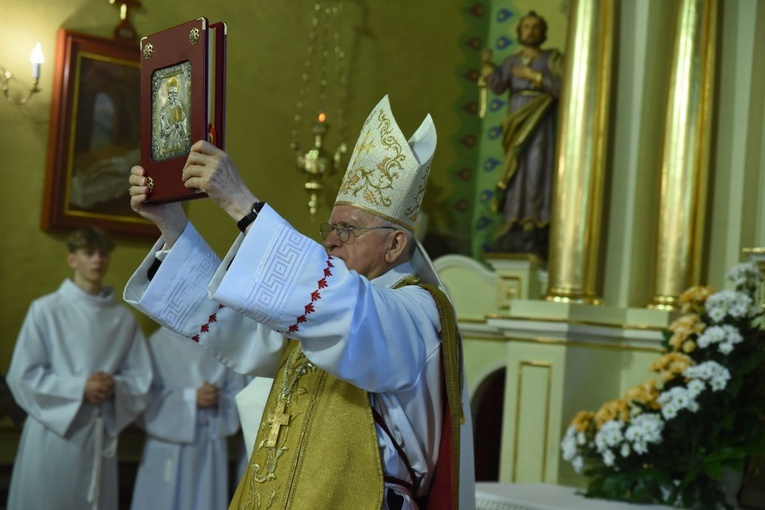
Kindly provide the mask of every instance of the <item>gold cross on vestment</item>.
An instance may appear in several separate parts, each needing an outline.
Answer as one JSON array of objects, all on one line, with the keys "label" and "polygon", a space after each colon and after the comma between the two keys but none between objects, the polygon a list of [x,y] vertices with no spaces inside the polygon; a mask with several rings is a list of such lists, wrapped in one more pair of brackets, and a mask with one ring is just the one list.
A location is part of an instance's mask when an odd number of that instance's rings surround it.
[{"label": "gold cross on vestment", "polygon": [[282,426],[288,427],[291,415],[286,412],[286,402],[281,401],[277,405],[276,411],[272,412],[267,419],[267,423],[271,425],[269,436],[265,441],[264,446],[268,448],[275,448],[276,446],[280,431]]}]

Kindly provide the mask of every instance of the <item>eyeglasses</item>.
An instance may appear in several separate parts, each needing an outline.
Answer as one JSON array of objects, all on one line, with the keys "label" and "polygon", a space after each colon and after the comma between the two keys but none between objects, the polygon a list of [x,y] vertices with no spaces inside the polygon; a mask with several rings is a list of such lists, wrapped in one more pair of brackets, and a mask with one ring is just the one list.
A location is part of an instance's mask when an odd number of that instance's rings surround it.
[{"label": "eyeglasses", "polygon": [[362,234],[356,232],[358,231],[365,231],[377,229],[385,229],[396,230],[396,227],[386,226],[361,227],[343,224],[334,224],[324,223],[320,226],[319,231],[323,240],[326,240],[333,230],[335,231],[341,243],[346,243],[353,237],[357,237]]}]

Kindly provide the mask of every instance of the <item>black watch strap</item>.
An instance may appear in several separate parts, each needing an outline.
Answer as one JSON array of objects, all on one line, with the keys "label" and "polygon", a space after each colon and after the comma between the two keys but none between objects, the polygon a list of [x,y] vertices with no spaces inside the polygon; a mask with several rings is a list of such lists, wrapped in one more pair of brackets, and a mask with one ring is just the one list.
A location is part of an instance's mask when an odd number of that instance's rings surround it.
[{"label": "black watch strap", "polygon": [[237,222],[237,227],[244,233],[249,225],[254,222],[260,212],[265,205],[265,202],[256,201],[253,205],[249,213]]}]

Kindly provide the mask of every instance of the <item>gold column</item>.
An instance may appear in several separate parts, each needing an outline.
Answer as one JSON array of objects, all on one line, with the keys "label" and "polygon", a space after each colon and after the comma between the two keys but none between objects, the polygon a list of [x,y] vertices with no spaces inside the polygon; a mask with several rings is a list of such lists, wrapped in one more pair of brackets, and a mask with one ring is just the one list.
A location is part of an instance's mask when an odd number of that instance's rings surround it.
[{"label": "gold column", "polygon": [[688,286],[700,283],[708,170],[709,165],[716,38],[717,0],[681,0],[678,4],[678,19],[673,54],[663,147],[658,229],[655,291],[651,307],[665,309],[676,308],[679,296]]},{"label": "gold column", "polygon": [[552,301],[599,303],[595,288],[596,283],[603,202],[603,184],[607,153],[607,131],[611,85],[615,0],[574,0],[571,5],[566,51],[565,85],[561,95],[559,115],[556,173],[551,221],[549,279],[546,299]]}]

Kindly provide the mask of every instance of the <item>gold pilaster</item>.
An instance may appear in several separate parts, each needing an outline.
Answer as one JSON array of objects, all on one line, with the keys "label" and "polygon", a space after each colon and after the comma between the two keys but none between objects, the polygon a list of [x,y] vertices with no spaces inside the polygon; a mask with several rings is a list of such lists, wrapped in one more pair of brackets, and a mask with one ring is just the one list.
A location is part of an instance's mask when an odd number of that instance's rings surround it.
[{"label": "gold pilaster", "polygon": [[566,48],[566,67],[559,114],[556,174],[551,220],[549,283],[546,299],[552,301],[599,303],[595,288],[596,283],[603,202],[603,184],[607,153],[607,131],[611,85],[615,2],[611,0],[574,0],[571,5],[569,29]]},{"label": "gold pilaster", "polygon": [[688,286],[700,283],[702,255],[712,113],[718,0],[681,0],[678,4],[678,19],[673,54],[662,158],[659,223],[656,253],[656,269],[655,292],[650,307],[669,309],[676,308],[679,296]]}]

